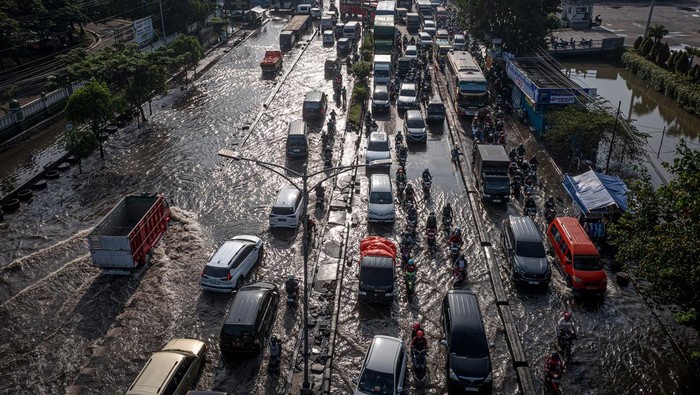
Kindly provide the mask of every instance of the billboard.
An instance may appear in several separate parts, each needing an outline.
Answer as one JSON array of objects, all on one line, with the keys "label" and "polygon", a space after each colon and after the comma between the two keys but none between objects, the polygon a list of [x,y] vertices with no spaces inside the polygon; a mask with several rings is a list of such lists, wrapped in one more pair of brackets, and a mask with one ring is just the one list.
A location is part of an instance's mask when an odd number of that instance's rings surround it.
[{"label": "billboard", "polygon": [[153,27],[151,18],[147,17],[133,22],[135,37],[135,42],[141,46],[150,43],[153,38]]}]

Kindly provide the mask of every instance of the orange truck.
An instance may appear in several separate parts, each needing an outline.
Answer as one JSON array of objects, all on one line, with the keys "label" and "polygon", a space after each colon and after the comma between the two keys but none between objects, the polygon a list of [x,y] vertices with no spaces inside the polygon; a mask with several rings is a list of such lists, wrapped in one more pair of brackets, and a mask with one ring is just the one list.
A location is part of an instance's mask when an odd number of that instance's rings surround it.
[{"label": "orange truck", "polygon": [[281,51],[277,50],[269,50],[265,52],[265,55],[260,64],[263,74],[278,74],[282,70],[283,60],[283,56]]}]

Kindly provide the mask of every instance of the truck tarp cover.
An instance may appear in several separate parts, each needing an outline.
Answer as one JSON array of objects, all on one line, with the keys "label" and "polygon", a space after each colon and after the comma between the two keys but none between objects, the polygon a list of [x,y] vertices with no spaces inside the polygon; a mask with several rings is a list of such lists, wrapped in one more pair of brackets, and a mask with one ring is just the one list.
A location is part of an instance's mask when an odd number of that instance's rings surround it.
[{"label": "truck tarp cover", "polygon": [[360,248],[361,256],[384,256],[395,259],[397,250],[396,245],[391,241],[381,237],[371,236],[363,239],[360,244]]},{"label": "truck tarp cover", "polygon": [[509,158],[502,145],[479,144],[477,145],[482,164],[482,169],[508,169],[509,165]]},{"label": "truck tarp cover", "polygon": [[606,213],[610,207],[615,207],[624,212],[627,208],[627,195],[628,189],[623,181],[617,176],[608,175],[591,170],[578,176],[566,176],[563,182],[563,185],[570,196],[581,211],[586,215],[593,213]]}]

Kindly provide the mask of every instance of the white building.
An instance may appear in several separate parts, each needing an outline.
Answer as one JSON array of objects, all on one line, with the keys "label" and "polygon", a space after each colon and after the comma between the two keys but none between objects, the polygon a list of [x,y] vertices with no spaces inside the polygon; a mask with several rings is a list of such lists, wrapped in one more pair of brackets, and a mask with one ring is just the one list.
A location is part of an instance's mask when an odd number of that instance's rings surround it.
[{"label": "white building", "polygon": [[593,20],[593,0],[561,0],[561,10],[559,14],[560,19],[570,22],[570,27],[573,29],[589,29]]}]

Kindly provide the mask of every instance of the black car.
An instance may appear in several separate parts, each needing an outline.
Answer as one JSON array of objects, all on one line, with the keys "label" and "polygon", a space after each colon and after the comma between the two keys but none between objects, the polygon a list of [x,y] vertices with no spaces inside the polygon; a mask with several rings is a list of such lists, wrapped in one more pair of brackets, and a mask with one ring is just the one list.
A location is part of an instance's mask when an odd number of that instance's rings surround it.
[{"label": "black car", "polygon": [[327,107],[327,97],[324,92],[316,91],[311,91],[306,94],[303,104],[303,108],[302,113],[304,120],[318,119],[322,119],[325,115]]},{"label": "black car", "polygon": [[443,299],[442,308],[442,319],[444,338],[441,342],[446,348],[446,374],[449,393],[456,393],[491,392],[493,380],[489,349],[476,294],[467,290],[450,290]]},{"label": "black car", "polygon": [[274,321],[279,301],[279,291],[277,285],[267,282],[259,282],[241,287],[235,297],[220,334],[220,347],[222,354],[246,352],[259,353],[262,349],[269,334]]},{"label": "black car", "polygon": [[546,286],[551,279],[551,270],[547,258],[541,234],[534,222],[529,216],[511,216],[503,221],[502,236],[502,243],[504,251],[508,259],[512,278],[514,282],[526,285]]}]

